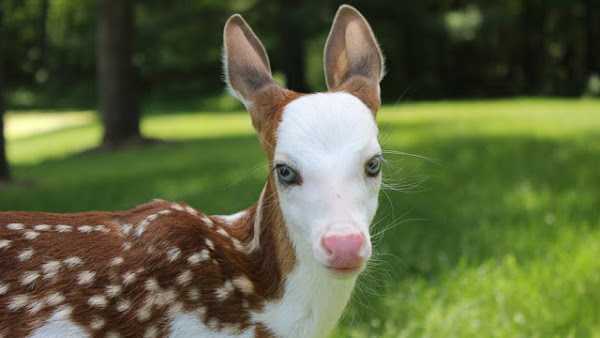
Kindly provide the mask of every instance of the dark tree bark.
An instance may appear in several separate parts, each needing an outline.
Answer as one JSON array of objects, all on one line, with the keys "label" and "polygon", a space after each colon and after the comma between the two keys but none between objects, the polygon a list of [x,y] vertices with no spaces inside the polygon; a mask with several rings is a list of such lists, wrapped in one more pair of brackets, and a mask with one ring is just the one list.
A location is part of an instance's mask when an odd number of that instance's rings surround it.
[{"label": "dark tree bark", "polygon": [[591,76],[593,74],[600,74],[600,1],[596,0],[585,0],[585,9],[586,17],[585,15],[586,45],[586,68],[587,76]]},{"label": "dark tree bark", "polygon": [[38,45],[40,56],[39,54],[38,70],[47,68],[48,62],[47,58],[48,54],[48,44],[47,23],[49,11],[49,0],[41,0],[40,7],[40,15],[38,23],[39,27],[38,28],[39,40]]},{"label": "dark tree bark", "polygon": [[281,54],[282,60],[282,69],[286,78],[286,85],[289,89],[300,92],[309,92],[310,89],[306,81],[306,34],[305,30],[306,22],[306,18],[301,12],[304,4],[304,0],[283,0],[280,5],[280,25],[281,29],[280,38],[280,44],[282,48]]},{"label": "dark tree bark", "polygon": [[136,72],[132,59],[133,53],[135,20],[134,15],[134,0],[98,0],[99,12],[97,46],[97,68],[99,83],[99,96],[100,102],[99,106],[104,126],[103,146],[112,149],[120,147],[140,140],[140,112],[137,87]]},{"label": "dark tree bark", "polygon": [[4,114],[5,110],[4,93],[4,71],[3,67],[4,65],[3,58],[5,45],[3,35],[3,10],[0,6],[0,182],[4,181],[8,181],[10,178],[10,173],[9,166],[6,155],[5,141],[4,128]]},{"label": "dark tree bark", "polygon": [[539,93],[543,79],[543,74],[546,61],[544,27],[546,19],[546,7],[538,0],[528,0],[523,2],[523,7],[521,15],[521,21],[523,36],[523,43],[521,68],[524,76],[525,84],[524,90],[526,94],[533,95],[541,94]]}]

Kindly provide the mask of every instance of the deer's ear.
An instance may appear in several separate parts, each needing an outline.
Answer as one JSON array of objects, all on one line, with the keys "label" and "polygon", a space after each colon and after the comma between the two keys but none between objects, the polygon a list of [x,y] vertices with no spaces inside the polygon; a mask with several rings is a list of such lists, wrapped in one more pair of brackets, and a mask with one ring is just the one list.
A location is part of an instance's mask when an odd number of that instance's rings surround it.
[{"label": "deer's ear", "polygon": [[324,54],[324,67],[327,85],[330,91],[346,91],[360,98],[373,112],[377,111],[380,105],[380,91],[379,84],[384,74],[384,60],[379,46],[371,28],[367,21],[354,7],[347,5],[342,5],[338,10],[326,43]]},{"label": "deer's ear", "polygon": [[265,48],[241,15],[237,14],[230,17],[225,25],[224,32],[224,71],[225,79],[230,90],[246,107],[251,114],[252,121],[256,129],[260,131],[272,108],[276,106],[285,95],[286,91],[273,81],[269,60]]}]

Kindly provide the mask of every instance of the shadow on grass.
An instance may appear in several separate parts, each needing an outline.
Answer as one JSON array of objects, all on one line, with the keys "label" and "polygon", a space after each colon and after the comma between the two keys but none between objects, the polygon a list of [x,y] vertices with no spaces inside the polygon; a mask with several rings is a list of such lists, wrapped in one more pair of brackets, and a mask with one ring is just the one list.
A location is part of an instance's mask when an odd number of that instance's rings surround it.
[{"label": "shadow on grass", "polygon": [[[371,321],[385,316],[383,304],[386,294],[392,293],[399,280],[422,278],[434,283],[444,274],[460,264],[477,264],[490,259],[499,259],[510,253],[524,262],[543,253],[545,243],[553,241],[558,227],[587,225],[594,226],[600,223],[600,170],[600,134],[588,134],[562,141],[524,136],[458,136],[435,139],[435,135],[406,148],[399,139],[390,138],[387,143],[393,148],[434,158],[439,165],[408,156],[393,157],[386,174],[394,181],[403,181],[407,176],[430,177],[416,192],[387,191],[388,197],[382,196],[378,218],[382,222],[373,230],[376,234],[399,221],[398,225],[386,231],[377,241],[377,251],[383,261],[361,280],[361,290],[372,290],[373,294],[360,292],[344,325],[370,325]],[[254,136],[238,136],[159,145],[139,150],[104,154],[90,154],[49,161],[33,166],[17,166],[15,170],[19,177],[36,179],[38,184],[28,187],[11,187],[0,195],[0,210],[39,210],[63,212],[98,209],[119,209],[128,208],[155,198],[183,200],[209,213],[228,213],[247,207],[256,200],[266,176],[265,160]],[[402,130],[428,129],[436,126],[422,125],[388,125],[385,130],[393,135],[402,135]]]}]

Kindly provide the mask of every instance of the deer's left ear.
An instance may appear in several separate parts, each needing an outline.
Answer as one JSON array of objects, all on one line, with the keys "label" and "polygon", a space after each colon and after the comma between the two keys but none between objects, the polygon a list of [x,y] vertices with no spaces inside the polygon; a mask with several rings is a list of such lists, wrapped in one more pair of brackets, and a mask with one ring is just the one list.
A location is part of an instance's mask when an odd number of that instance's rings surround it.
[{"label": "deer's left ear", "polygon": [[342,5],[338,10],[326,43],[324,54],[324,67],[327,85],[330,91],[346,91],[358,97],[375,113],[381,105],[379,84],[384,74],[384,59],[379,46],[371,28],[367,21],[354,7],[347,5]]}]

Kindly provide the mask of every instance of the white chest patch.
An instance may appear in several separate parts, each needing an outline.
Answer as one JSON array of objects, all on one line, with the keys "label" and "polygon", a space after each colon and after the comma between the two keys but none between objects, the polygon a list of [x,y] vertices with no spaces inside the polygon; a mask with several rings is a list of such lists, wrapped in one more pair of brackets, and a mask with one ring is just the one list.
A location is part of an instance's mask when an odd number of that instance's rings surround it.
[{"label": "white chest patch", "polygon": [[240,334],[229,332],[225,330],[221,331],[213,330],[202,322],[196,314],[192,313],[179,313],[174,316],[170,324],[170,331],[168,337],[173,338],[242,338],[251,338],[254,336],[254,332],[251,328]]},{"label": "white chest patch", "polygon": [[82,327],[70,320],[68,316],[68,312],[64,310],[58,310],[40,327],[33,332],[30,336],[32,338],[87,338],[89,336]]}]

